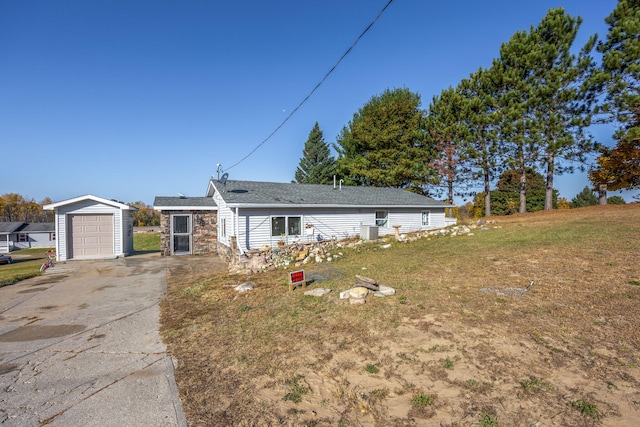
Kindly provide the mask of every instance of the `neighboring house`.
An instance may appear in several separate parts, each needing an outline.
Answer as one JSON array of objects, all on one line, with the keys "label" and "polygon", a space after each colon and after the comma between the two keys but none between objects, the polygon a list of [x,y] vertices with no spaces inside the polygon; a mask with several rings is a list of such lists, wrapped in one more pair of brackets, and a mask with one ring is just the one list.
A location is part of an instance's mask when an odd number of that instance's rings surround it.
[{"label": "neighboring house", "polygon": [[0,253],[5,252],[9,252],[15,250],[31,248],[50,248],[55,246],[56,237],[54,223],[36,223],[14,222],[0,222]]},{"label": "neighboring house", "polygon": [[401,233],[430,229],[442,228],[452,223],[445,219],[445,209],[451,205],[401,189],[354,186],[310,185],[306,184],[241,181],[227,181],[225,185],[211,179],[206,195],[213,198],[218,207],[218,241],[220,245],[241,251],[257,249],[265,245],[273,246],[282,241],[286,244],[332,239],[341,239],[359,235],[374,226],[380,236],[395,233],[397,227]]},{"label": "neighboring house", "polygon": [[192,255],[213,254],[217,253],[217,206],[212,197],[189,197],[183,196],[177,197],[157,196],[154,201],[154,209],[161,212],[161,252],[163,256],[178,255]]},{"label": "neighboring house", "polygon": [[130,254],[133,250],[133,223],[131,212],[137,209],[120,202],[91,195],[86,195],[50,204],[44,206],[44,210],[55,210],[56,256],[58,261],[64,261],[74,259],[90,259],[113,258]]}]

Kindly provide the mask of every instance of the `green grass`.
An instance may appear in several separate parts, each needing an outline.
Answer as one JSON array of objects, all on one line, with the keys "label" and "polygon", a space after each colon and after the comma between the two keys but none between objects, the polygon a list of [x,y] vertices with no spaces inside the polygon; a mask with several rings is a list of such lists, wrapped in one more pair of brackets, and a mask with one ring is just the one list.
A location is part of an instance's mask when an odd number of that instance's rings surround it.
[{"label": "green grass", "polygon": [[[40,268],[46,256],[46,252],[48,248],[32,248],[12,252],[13,261],[12,264],[6,264],[0,265],[0,287],[10,285],[26,279],[40,275]],[[27,257],[22,257],[26,255]]]},{"label": "green grass", "polygon": [[498,420],[496,416],[489,414],[484,413],[479,422],[480,426],[485,427],[490,427],[497,426],[498,424]]},{"label": "green grass", "polygon": [[594,418],[598,418],[600,414],[599,410],[597,406],[585,401],[581,400],[576,401],[572,402],[572,407],[577,410],[582,414]]},{"label": "green grass", "polygon": [[134,250],[139,251],[160,251],[160,232],[148,232],[146,233],[134,233]]},{"label": "green grass", "polygon": [[415,408],[422,408],[430,406],[433,402],[432,398],[429,394],[417,394],[413,396],[412,401],[412,406]]},{"label": "green grass", "polygon": [[286,389],[290,390],[284,397],[284,401],[289,400],[299,404],[302,400],[302,396],[309,392],[309,388],[305,385],[301,383],[304,378],[304,375],[296,375],[296,376],[287,381],[285,384]]}]

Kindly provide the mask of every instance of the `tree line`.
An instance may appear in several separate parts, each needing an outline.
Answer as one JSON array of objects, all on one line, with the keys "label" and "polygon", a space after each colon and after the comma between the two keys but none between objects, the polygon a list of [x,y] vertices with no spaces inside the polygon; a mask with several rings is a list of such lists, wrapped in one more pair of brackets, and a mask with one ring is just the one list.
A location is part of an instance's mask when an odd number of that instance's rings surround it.
[{"label": "tree line", "polygon": [[[608,25],[607,38],[600,40],[593,34],[582,47],[573,46],[583,19],[570,16],[561,8],[550,9],[538,25],[516,33],[500,47],[498,56],[489,67],[479,69],[433,98],[427,109],[421,109],[421,96],[406,88],[388,89],[370,99],[343,128],[333,145],[338,157],[333,157],[317,122],[309,135],[294,180],[300,183],[330,183],[336,173],[346,184],[405,188],[425,195],[438,196],[444,192],[449,203],[456,196],[473,196],[475,189],[482,188],[474,200],[483,207],[485,217],[491,215],[495,205],[501,213],[555,208],[558,198],[553,186],[555,176],[590,167],[589,177],[594,188],[602,191],[640,188],[640,36],[640,0],[619,0],[617,6],[605,20]],[[609,148],[594,140],[589,131],[590,125],[611,122],[617,127],[614,135],[615,147]],[[501,201],[506,185],[517,200],[510,199],[508,210]],[[594,60],[593,51],[603,54],[599,66]]]},{"label": "tree line", "polygon": [[[44,210],[42,206],[53,203],[51,199],[47,197],[39,202],[15,193],[8,193],[0,196],[0,222],[22,222],[31,223],[54,222],[54,212],[50,210]],[[137,201],[132,203],[126,203],[130,206],[137,208],[132,214],[134,226],[158,226],[160,223],[160,213],[154,210],[152,206],[147,205],[141,201]]]}]

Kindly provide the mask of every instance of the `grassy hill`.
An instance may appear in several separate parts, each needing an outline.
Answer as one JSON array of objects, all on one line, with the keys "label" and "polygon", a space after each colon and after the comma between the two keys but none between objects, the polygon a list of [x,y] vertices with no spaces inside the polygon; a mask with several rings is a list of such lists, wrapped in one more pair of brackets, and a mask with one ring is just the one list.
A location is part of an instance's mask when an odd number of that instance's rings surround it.
[{"label": "grassy hill", "polygon": [[[312,286],[333,289],[325,297],[304,296],[302,290],[288,292],[286,270],[241,277],[207,271],[205,258],[201,270],[191,277],[178,270],[169,275],[169,292],[162,306],[162,333],[172,355],[179,361],[176,376],[187,417],[192,425],[255,425],[358,426],[469,425],[494,426],[638,425],[640,421],[640,310],[640,204],[604,206],[491,218],[486,227],[464,236],[421,239],[411,243],[392,242],[392,247],[383,250],[380,244],[364,244],[355,249],[335,248],[344,255],[334,262],[305,266],[306,275],[317,280]],[[339,297],[339,292],[353,286],[356,273],[396,288],[397,295],[380,299],[369,295],[365,305],[350,305]],[[253,291],[239,294],[231,287],[250,279],[257,285]]]}]

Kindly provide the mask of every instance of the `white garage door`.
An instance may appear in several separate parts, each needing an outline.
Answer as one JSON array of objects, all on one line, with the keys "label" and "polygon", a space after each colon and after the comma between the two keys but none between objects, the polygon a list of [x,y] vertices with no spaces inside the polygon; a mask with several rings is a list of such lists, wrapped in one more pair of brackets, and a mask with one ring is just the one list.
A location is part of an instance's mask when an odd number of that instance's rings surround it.
[{"label": "white garage door", "polygon": [[109,214],[98,214],[96,215],[70,215],[70,226],[71,236],[69,237],[70,245],[70,254],[69,258],[79,259],[84,258],[100,258],[114,256],[113,215]]}]

